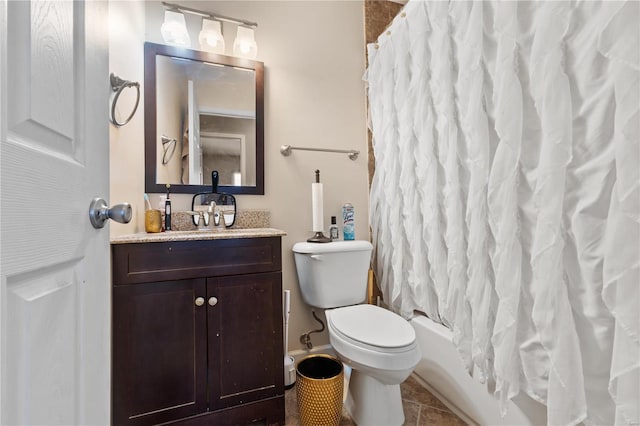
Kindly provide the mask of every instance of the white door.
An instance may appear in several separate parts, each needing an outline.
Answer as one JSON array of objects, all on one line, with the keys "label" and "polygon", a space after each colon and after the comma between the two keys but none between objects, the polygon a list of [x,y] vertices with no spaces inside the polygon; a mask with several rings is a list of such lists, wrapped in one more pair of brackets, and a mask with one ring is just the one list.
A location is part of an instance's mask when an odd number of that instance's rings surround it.
[{"label": "white door", "polygon": [[189,136],[189,184],[203,185],[203,169],[202,165],[203,159],[203,155],[200,137],[200,127],[199,112],[197,98],[193,80],[188,80],[188,114]]},{"label": "white door", "polygon": [[70,425],[109,424],[110,399],[110,283],[109,228],[95,229],[90,225],[88,210],[93,197],[107,198],[109,189],[108,108],[109,95],[107,2],[35,1],[0,1],[0,229],[1,235],[0,262],[0,423],[4,425],[25,424]]}]

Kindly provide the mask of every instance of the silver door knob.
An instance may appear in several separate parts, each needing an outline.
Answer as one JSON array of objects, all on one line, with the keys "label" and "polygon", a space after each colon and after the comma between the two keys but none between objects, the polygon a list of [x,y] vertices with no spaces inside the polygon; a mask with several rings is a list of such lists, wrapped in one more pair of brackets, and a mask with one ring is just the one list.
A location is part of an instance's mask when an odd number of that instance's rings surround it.
[{"label": "silver door knob", "polygon": [[218,303],[218,299],[215,297],[210,297],[208,301],[208,302],[210,306],[214,306]]},{"label": "silver door knob", "polygon": [[198,306],[203,306],[205,302],[205,299],[202,297],[197,297],[195,300],[195,305]]},{"label": "silver door knob", "polygon": [[106,201],[100,198],[95,198],[90,205],[89,214],[91,223],[95,229],[103,228],[107,219],[111,219],[121,223],[129,223],[132,217],[132,206],[128,203],[124,203],[116,205],[109,209]]}]

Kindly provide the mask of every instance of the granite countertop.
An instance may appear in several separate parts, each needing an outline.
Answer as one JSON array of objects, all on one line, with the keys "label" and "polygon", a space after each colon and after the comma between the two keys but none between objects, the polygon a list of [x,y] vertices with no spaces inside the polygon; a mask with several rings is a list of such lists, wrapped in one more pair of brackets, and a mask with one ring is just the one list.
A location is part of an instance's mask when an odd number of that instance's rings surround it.
[{"label": "granite countertop", "polygon": [[118,236],[111,238],[111,244],[144,243],[160,242],[179,241],[206,240],[224,239],[245,238],[253,238],[283,236],[287,233],[279,229],[269,228],[243,228],[235,229],[231,229],[217,230],[206,230],[172,231],[157,233],[149,233],[143,232],[132,234]]}]

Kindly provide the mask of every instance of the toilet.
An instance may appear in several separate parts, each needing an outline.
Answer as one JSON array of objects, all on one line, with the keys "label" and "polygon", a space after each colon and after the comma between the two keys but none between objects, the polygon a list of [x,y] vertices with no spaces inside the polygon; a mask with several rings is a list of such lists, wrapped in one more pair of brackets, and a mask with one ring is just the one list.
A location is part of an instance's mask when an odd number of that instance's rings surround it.
[{"label": "toilet", "polygon": [[367,278],[372,248],[368,241],[338,241],[327,243],[296,242],[293,248],[299,284],[304,301],[311,306],[324,309],[331,344],[339,358],[352,369],[345,406],[355,423],[360,426],[375,425],[402,425],[404,421],[400,385],[414,369],[421,357],[414,330],[405,319],[390,311],[373,305],[362,304],[366,300]]}]

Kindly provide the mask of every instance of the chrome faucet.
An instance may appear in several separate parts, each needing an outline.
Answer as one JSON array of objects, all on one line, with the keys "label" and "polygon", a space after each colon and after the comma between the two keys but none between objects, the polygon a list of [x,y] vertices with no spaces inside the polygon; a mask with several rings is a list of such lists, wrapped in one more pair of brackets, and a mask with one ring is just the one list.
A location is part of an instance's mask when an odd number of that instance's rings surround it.
[{"label": "chrome faucet", "polygon": [[218,227],[220,223],[220,214],[215,202],[211,201],[210,205],[208,206],[208,210],[189,211],[188,213],[193,216],[193,222],[195,226],[200,227],[201,221],[204,227],[208,227],[211,221],[212,216],[213,217],[214,226]]},{"label": "chrome faucet", "polygon": [[200,226],[201,221],[203,223],[205,227],[209,226],[210,218],[210,213],[206,211],[188,211],[190,212],[186,212],[191,215],[193,219],[193,222],[197,227],[201,227]]}]

